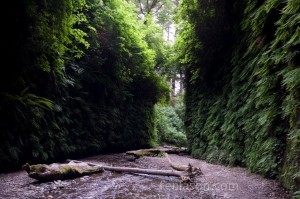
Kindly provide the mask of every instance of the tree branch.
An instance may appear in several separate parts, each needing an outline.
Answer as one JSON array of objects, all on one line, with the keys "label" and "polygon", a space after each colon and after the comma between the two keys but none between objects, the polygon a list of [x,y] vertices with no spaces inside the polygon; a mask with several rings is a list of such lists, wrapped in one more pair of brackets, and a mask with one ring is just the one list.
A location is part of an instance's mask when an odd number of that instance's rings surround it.
[{"label": "tree branch", "polygon": [[149,5],[149,0],[147,0],[147,14],[151,13],[150,12]]},{"label": "tree branch", "polygon": [[149,12],[153,10],[152,9],[156,6],[158,0],[153,0],[150,8]]},{"label": "tree branch", "polygon": [[143,8],[142,7],[141,0],[139,0],[140,10],[143,15],[144,15]]},{"label": "tree branch", "polygon": [[165,3],[164,3],[155,11],[154,15],[155,14],[163,7]]}]

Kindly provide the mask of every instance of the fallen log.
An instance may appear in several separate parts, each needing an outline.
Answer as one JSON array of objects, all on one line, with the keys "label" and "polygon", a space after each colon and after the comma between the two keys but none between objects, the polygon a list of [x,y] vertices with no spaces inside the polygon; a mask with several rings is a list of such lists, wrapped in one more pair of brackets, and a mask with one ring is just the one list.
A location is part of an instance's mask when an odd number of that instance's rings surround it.
[{"label": "fallen log", "polygon": [[188,152],[188,149],[183,147],[176,147],[167,146],[163,147],[153,148],[148,149],[144,149],[128,151],[127,150],[126,155],[133,155],[135,158],[139,158],[145,156],[159,156],[164,154],[165,153],[173,154],[186,153]]},{"label": "fallen log", "polygon": [[[136,173],[147,174],[152,175],[171,176],[175,176],[180,177],[182,181],[190,181],[192,177],[193,177],[197,174],[199,174],[199,170],[195,169],[191,164],[187,165],[189,166],[181,167],[181,170],[173,171],[175,170],[159,170],[147,169],[137,168],[121,167],[117,167],[111,166],[101,165],[104,170],[112,171],[117,172]],[[87,163],[87,164],[95,166],[100,166],[100,165],[92,163]],[[76,163],[83,163],[83,162],[75,160],[70,160]]]},{"label": "fallen log", "polygon": [[192,172],[186,171],[165,170],[144,169],[140,168],[136,168],[120,167],[116,167],[104,166],[102,167],[106,170],[118,172],[135,173],[145,174],[152,175],[169,176],[173,176],[180,177],[182,181],[186,182],[191,180],[191,176],[192,178],[194,175]]},{"label": "fallen log", "polygon": [[171,160],[168,155],[168,153],[165,153],[165,157],[166,157],[169,163],[172,168],[178,171],[185,171],[189,169],[192,169],[192,172],[199,174],[203,174],[200,168],[199,167],[195,167],[190,164],[188,166],[186,165],[180,165],[173,162]]},{"label": "fallen log", "polygon": [[[187,165],[181,165],[173,163],[170,159],[168,155],[168,153],[173,154],[183,153],[187,153],[189,149],[182,147],[164,146],[162,147],[148,149],[144,149],[129,151],[126,152],[127,155],[132,155],[137,159],[144,156],[165,156],[167,159],[169,163],[172,168],[178,171],[185,171],[189,169],[189,166]],[[196,167],[194,167],[191,165],[192,168],[191,168],[193,172],[197,172],[199,174],[203,174],[200,168]]]},{"label": "fallen log", "polygon": [[81,162],[80,163],[72,161],[68,161],[68,163],[58,164],[60,163],[54,163],[49,165],[43,164],[30,165],[27,163],[21,167],[23,170],[27,171],[29,177],[36,179],[40,181],[46,181],[61,180],[74,178],[78,177],[95,173],[103,172],[104,170],[102,166],[101,165],[97,165]]},{"label": "fallen log", "polygon": [[103,170],[119,172],[133,173],[137,173],[153,175],[169,176],[173,176],[180,177],[182,181],[187,182],[191,181],[192,177],[198,173],[194,172],[191,165],[189,165],[188,169],[184,171],[164,170],[145,169],[139,168],[117,167],[96,164],[92,163],[88,163],[74,160],[66,160],[69,162],[66,164],[62,164],[54,163],[50,165],[41,164],[35,165],[30,166],[27,162],[22,168],[28,172],[29,177],[42,181],[62,180],[70,178],[79,177],[85,175],[96,173],[103,172]]}]

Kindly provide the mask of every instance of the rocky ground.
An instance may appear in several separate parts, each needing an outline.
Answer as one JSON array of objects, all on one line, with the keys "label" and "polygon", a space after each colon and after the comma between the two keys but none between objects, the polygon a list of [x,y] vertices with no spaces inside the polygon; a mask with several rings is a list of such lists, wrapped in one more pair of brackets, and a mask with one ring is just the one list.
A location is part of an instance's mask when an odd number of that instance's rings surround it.
[{"label": "rocky ground", "polygon": [[[149,199],[212,199],[219,198],[242,199],[282,199],[289,198],[288,194],[277,181],[266,179],[258,175],[249,173],[245,168],[235,167],[231,168],[223,166],[210,164],[200,160],[194,159],[186,155],[168,155],[173,162],[179,164],[186,164],[190,163],[194,166],[201,168],[203,175],[196,176],[191,183],[182,183],[178,177],[167,177],[137,174],[133,174],[119,173],[107,171],[106,172],[69,180],[40,183],[28,177],[25,171],[18,171],[4,174],[0,174],[0,198],[20,198],[24,199],[47,198],[72,198],[93,199],[97,198],[102,199]],[[125,154],[120,153],[118,154],[109,154],[90,157],[82,160],[99,164],[104,164],[108,165],[158,169],[170,169],[167,159],[162,157],[144,157],[131,162]]]}]

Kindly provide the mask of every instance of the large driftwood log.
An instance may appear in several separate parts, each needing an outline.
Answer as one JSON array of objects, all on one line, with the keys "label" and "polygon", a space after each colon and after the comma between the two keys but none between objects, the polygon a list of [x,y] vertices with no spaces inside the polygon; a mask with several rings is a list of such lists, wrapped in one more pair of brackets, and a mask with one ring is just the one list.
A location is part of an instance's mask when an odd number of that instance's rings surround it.
[{"label": "large driftwood log", "polygon": [[[187,182],[191,180],[191,178],[198,174],[198,171],[197,171],[193,169],[192,165],[189,164],[189,165],[186,170],[179,171],[169,170],[160,170],[148,169],[136,168],[122,167],[118,167],[102,165],[102,168],[105,170],[118,172],[135,173],[147,174],[152,175],[171,176],[175,176],[180,177],[182,181]],[[91,163],[87,163],[90,165],[99,166],[99,165]],[[79,161],[73,161],[75,162],[82,163]]]},{"label": "large driftwood log", "polygon": [[181,171],[169,170],[160,170],[148,169],[134,168],[122,167],[118,167],[104,166],[102,167],[106,170],[119,172],[134,173],[147,174],[151,175],[170,176],[175,176],[180,177],[182,181],[190,181],[191,179],[191,178],[196,174],[192,172],[192,170]]},{"label": "large driftwood log", "polygon": [[163,146],[165,147],[152,148],[148,149],[144,149],[129,151],[126,152],[127,155],[132,155],[136,158],[139,158],[145,156],[156,156],[163,155],[165,153],[173,154],[186,153],[188,152],[188,149],[183,147],[177,147],[167,146]]},{"label": "large driftwood log", "polygon": [[47,181],[60,180],[74,178],[78,177],[95,173],[103,172],[104,170],[102,166],[83,162],[73,161],[69,160],[68,163],[58,164],[60,163],[54,163],[49,165],[43,164],[30,165],[27,163],[21,167],[23,170],[27,171],[29,177],[36,179],[40,181]]},{"label": "large driftwood log", "polygon": [[[143,149],[131,151],[127,151],[126,154],[129,155],[133,155],[136,159],[145,156],[165,156],[167,159],[169,163],[172,168],[178,171],[185,171],[189,169],[189,166],[187,165],[181,165],[173,163],[170,159],[168,155],[168,153],[173,154],[183,153],[187,153],[189,149],[182,147],[164,146],[162,147],[147,149]],[[203,174],[200,168],[190,165],[193,172],[197,172],[199,174]]]},{"label": "large driftwood log", "polygon": [[[170,170],[160,170],[146,169],[138,168],[120,167],[108,166],[104,165],[100,165],[92,163],[87,163],[90,165],[96,166],[94,167],[100,166],[105,170],[118,172],[135,173],[147,174],[152,175],[171,176],[175,176],[180,177],[182,181],[187,181],[191,180],[191,178],[197,174],[199,174],[198,170],[197,170],[190,164],[183,168],[182,166],[182,170],[176,170],[178,171]],[[81,161],[73,160],[72,159],[73,162],[78,163],[82,163]]]},{"label": "large driftwood log", "polygon": [[174,176],[180,177],[182,181],[189,182],[193,176],[197,174],[197,172],[193,171],[193,166],[189,165],[188,169],[184,171],[164,170],[143,169],[139,168],[117,167],[101,165],[73,160],[68,160],[68,163],[64,164],[52,163],[54,164],[48,165],[43,164],[33,165],[25,164],[22,168],[28,172],[29,177],[42,181],[62,180],[65,179],[72,178],[95,173],[102,172],[104,170],[120,172],[135,173],[147,174],[151,175]]}]

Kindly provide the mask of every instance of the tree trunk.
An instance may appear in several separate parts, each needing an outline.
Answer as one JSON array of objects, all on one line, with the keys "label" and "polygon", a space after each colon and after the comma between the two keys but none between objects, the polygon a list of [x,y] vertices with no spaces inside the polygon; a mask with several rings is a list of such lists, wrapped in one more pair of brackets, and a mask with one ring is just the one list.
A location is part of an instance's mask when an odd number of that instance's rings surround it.
[{"label": "tree trunk", "polygon": [[[120,167],[106,166],[102,165],[102,168],[105,170],[118,172],[135,173],[147,174],[152,175],[169,176],[173,176],[180,177],[182,181],[187,182],[191,181],[191,178],[195,176],[195,175],[199,173],[193,169],[192,165],[189,164],[186,169],[186,170],[181,171],[167,170],[162,170],[146,169],[138,168]],[[100,166],[100,165],[89,163],[95,166]]]},{"label": "tree trunk", "polygon": [[186,175],[183,172],[171,170],[161,170],[147,169],[137,168],[121,167],[103,166],[104,170],[120,172],[137,173],[147,174],[152,175],[172,176],[183,177],[181,176]]},{"label": "tree trunk", "polygon": [[75,161],[68,160],[68,163],[58,164],[60,163],[55,163],[48,165],[44,164],[30,165],[27,163],[21,167],[23,170],[27,171],[29,177],[36,179],[40,181],[47,181],[60,180],[74,178],[78,177],[95,173],[103,172],[104,170],[102,166],[83,162]]},{"label": "tree trunk", "polygon": [[172,106],[175,106],[176,100],[176,75],[172,78],[171,79],[171,86],[172,90],[171,101]]},{"label": "tree trunk", "polygon": [[186,182],[191,180],[194,175],[203,173],[199,168],[194,167],[190,164],[187,166],[174,164],[170,159],[167,153],[183,153],[187,152],[187,149],[182,147],[161,147],[159,148],[138,150],[134,151],[129,151],[125,154],[134,155],[140,157],[146,155],[157,155],[161,153],[166,156],[169,162],[171,167],[176,170],[164,170],[144,169],[140,168],[118,167],[108,166],[86,162],[79,161],[75,160],[67,160],[67,163],[59,164],[60,163],[55,163],[48,165],[44,164],[30,165],[27,162],[22,168],[27,171],[29,177],[42,181],[60,180],[78,177],[95,173],[103,172],[104,170],[111,171],[133,173],[137,173],[153,175],[169,176],[173,176],[180,177],[182,181]]},{"label": "tree trunk", "polygon": [[121,167],[117,167],[101,165],[79,161],[73,160],[68,160],[68,164],[62,164],[54,163],[50,165],[41,164],[35,165],[30,166],[27,162],[22,168],[28,172],[29,177],[36,179],[40,181],[46,181],[61,180],[78,177],[85,175],[101,172],[105,170],[110,171],[122,172],[131,173],[139,173],[153,175],[169,176],[173,176],[180,177],[182,181],[189,182],[193,176],[198,173],[194,172],[191,165],[189,165],[188,169],[184,171],[164,170],[158,170],[137,168]]},{"label": "tree trunk", "polygon": [[167,38],[168,43],[170,40],[170,26],[168,26],[167,28],[166,26]]},{"label": "tree trunk", "polygon": [[184,88],[183,89],[184,85],[183,87],[183,81],[184,81],[182,72],[180,72],[180,76],[179,83],[180,83],[179,94],[181,94],[182,93]]},{"label": "tree trunk", "polygon": [[167,146],[163,147],[147,149],[143,149],[131,151],[127,151],[126,154],[128,155],[132,155],[136,157],[137,158],[139,158],[143,156],[157,156],[163,153],[176,154],[183,153],[187,153],[188,151],[188,149],[184,147],[170,147]]},{"label": "tree trunk", "polygon": [[190,164],[188,166],[186,165],[181,165],[173,163],[170,159],[167,153],[165,153],[165,157],[166,157],[169,163],[172,168],[178,171],[185,171],[189,169],[193,170],[191,171],[194,172],[198,174],[203,174],[200,168],[199,167],[195,167]]}]

